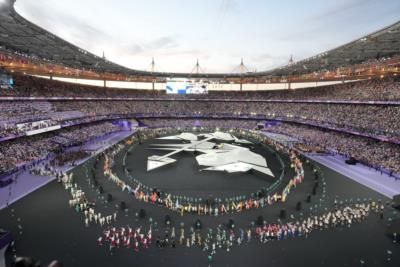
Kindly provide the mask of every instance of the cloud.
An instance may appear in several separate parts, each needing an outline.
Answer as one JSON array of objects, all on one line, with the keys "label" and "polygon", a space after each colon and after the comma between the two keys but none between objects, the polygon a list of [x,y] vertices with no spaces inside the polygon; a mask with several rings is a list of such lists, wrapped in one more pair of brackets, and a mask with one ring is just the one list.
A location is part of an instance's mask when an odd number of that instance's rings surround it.
[{"label": "cloud", "polygon": [[130,44],[126,46],[125,46],[123,50],[129,53],[134,54],[138,54],[143,52],[143,47],[137,44]]},{"label": "cloud", "polygon": [[123,51],[121,52],[137,55],[152,55],[156,54],[158,55],[172,51],[180,46],[177,41],[177,37],[173,35],[170,36],[164,36],[150,41],[145,43],[131,43],[120,45],[122,44],[116,45]]},{"label": "cloud", "polygon": [[[29,2],[25,2],[21,14],[25,17],[46,30],[60,37],[61,38],[90,51],[94,52],[94,47],[99,47],[99,44],[110,42],[106,40],[113,40],[112,36],[102,29],[95,26],[85,21],[77,16],[75,16],[59,12],[55,10],[44,9],[40,3]],[[16,12],[20,12],[18,8]]]},{"label": "cloud", "polygon": [[107,58],[118,63],[124,63],[134,68],[144,67],[150,62],[152,57],[168,71],[174,71],[178,69],[190,69],[198,58],[203,66],[218,71],[230,71],[240,63],[240,58],[244,57],[245,64],[252,68],[257,67],[260,71],[287,64],[291,53],[298,60],[330,49],[387,25],[394,19],[399,19],[396,15],[400,10],[400,0],[359,0],[303,1],[296,3],[292,0],[275,3],[259,0],[248,1],[228,0],[186,1],[178,7],[180,0],[172,1],[151,1],[129,0],[116,0],[112,3],[107,0],[68,1],[50,0],[17,0],[16,5],[17,10],[23,16],[47,30],[76,45],[100,56],[104,50]]},{"label": "cloud", "polygon": [[231,12],[235,11],[238,5],[237,1],[233,0],[223,0],[221,1],[220,10],[222,12]]},{"label": "cloud", "polygon": [[146,45],[145,46],[146,49],[152,50],[165,49],[169,49],[178,47],[178,45],[177,41],[178,37],[176,36],[163,36],[151,42]]},{"label": "cloud", "polygon": [[377,2],[373,0],[348,0],[342,1],[337,0],[332,2],[335,4],[323,12],[313,16],[309,17],[307,20],[311,22],[312,21],[319,21],[329,19],[329,18],[340,19],[340,16],[346,14],[355,12],[354,11],[354,9],[364,8],[366,6],[372,3],[373,3]]},{"label": "cloud", "polygon": [[269,60],[280,60],[285,59],[289,60],[289,56],[284,57],[282,56],[276,55],[272,55],[268,53],[262,53],[260,54],[251,56],[250,58],[252,62],[257,62]]}]

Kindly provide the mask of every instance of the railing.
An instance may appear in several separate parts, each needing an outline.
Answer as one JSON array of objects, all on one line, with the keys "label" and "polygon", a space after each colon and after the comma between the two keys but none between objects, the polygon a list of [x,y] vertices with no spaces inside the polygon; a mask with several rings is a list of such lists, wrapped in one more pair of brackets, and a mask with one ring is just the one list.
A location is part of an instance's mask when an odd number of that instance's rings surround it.
[{"label": "railing", "polygon": [[184,101],[193,102],[239,102],[278,103],[299,103],[322,104],[346,104],[369,105],[400,105],[400,100],[392,101],[373,101],[375,100],[368,101],[346,100],[311,100],[277,99],[262,99],[256,98],[252,99],[244,98],[216,98],[208,97],[196,98],[191,96],[181,97],[134,97],[20,97],[0,96],[0,101],[165,101],[186,102]]},{"label": "railing", "polygon": [[[374,139],[379,141],[392,143],[395,144],[400,144],[400,133],[394,132],[393,136],[387,135],[382,135],[382,130],[367,129],[359,128],[357,129],[353,126],[348,125],[344,127],[338,124],[322,121],[307,119],[295,116],[288,117],[282,116],[276,116],[261,114],[250,114],[214,113],[202,114],[180,113],[126,113],[124,114],[113,114],[93,116],[87,116],[70,120],[65,120],[60,122],[61,128],[65,128],[78,125],[109,120],[124,119],[152,119],[156,118],[161,119],[222,119],[245,120],[256,120],[260,121],[267,120],[294,123],[309,126],[317,127],[323,129],[327,129],[335,131]],[[26,136],[26,133],[22,133],[18,135],[10,137],[4,137],[0,138],[0,142],[15,139]]]}]

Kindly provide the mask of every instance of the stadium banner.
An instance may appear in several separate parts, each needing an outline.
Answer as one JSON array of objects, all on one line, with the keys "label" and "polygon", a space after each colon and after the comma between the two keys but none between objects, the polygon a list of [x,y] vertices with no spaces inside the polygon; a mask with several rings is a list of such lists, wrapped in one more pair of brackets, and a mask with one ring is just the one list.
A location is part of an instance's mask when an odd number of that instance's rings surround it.
[{"label": "stadium banner", "polygon": [[26,136],[30,136],[42,133],[56,130],[61,129],[61,125],[57,125],[53,126],[34,130],[27,131],[25,132]]}]

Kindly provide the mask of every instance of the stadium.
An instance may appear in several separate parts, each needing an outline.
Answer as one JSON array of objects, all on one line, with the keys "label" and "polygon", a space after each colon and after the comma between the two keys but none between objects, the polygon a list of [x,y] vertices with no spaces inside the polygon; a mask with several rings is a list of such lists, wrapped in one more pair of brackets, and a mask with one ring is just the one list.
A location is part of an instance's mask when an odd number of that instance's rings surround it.
[{"label": "stadium", "polygon": [[[362,35],[362,31],[334,48],[319,47],[324,51],[297,61],[289,54],[284,64],[254,71],[248,67],[245,58],[239,57],[233,71],[206,71],[201,56],[191,58],[193,67],[186,71],[178,71],[171,66],[160,72],[157,63],[157,53],[149,57],[150,66],[145,70],[117,63],[105,56],[85,49],[32,22],[17,11],[16,6],[24,0],[0,0],[0,266],[264,266],[400,266],[400,20]],[[219,25],[213,25],[217,31],[232,5],[240,1],[223,0],[219,12]],[[168,38],[161,38],[163,49],[174,51],[174,43],[164,45]],[[78,18],[66,16],[68,23],[77,23]],[[174,65],[180,58],[171,52]],[[149,32],[154,25],[147,24]]]}]

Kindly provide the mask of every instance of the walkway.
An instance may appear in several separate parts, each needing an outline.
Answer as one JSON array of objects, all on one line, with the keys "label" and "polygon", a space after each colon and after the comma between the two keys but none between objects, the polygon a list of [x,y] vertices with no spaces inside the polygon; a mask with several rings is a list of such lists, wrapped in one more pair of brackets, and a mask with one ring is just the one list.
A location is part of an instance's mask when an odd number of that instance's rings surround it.
[{"label": "walkway", "polygon": [[[0,188],[0,210],[38,189],[53,181],[56,177],[42,176],[35,176],[30,174],[29,171],[24,171],[19,174],[17,179],[12,183],[4,188]],[[70,151],[82,149],[86,151],[95,152],[93,153],[98,154],[114,144],[124,139],[135,132],[135,130],[130,131],[122,131],[113,133],[100,137],[88,142],[82,146],[74,147],[68,149],[67,151]],[[74,166],[68,165],[59,169],[65,171],[72,170]],[[76,166],[81,164],[90,158],[89,157],[76,162]]]},{"label": "walkway", "polygon": [[313,160],[351,179],[388,197],[392,199],[394,195],[400,194],[400,180],[396,180],[395,178],[388,175],[375,170],[359,163],[355,165],[349,165],[345,163],[345,158],[341,156],[324,155],[306,154],[306,156]]}]

